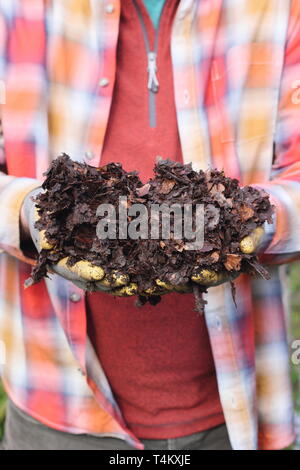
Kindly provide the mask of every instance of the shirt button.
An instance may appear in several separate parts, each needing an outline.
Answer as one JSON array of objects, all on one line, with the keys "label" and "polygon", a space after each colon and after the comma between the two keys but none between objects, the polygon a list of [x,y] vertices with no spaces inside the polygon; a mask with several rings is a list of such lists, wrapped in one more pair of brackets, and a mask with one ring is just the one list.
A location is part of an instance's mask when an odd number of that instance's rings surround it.
[{"label": "shirt button", "polygon": [[109,79],[105,77],[104,77],[100,79],[99,84],[100,87],[105,87],[109,85]]},{"label": "shirt button", "polygon": [[115,8],[113,4],[112,3],[108,3],[105,8],[105,12],[109,14],[114,12]]},{"label": "shirt button", "polygon": [[85,152],[85,155],[86,159],[91,160],[95,157],[93,156],[95,156],[93,151],[89,150]]},{"label": "shirt button", "polygon": [[72,302],[79,302],[81,299],[81,295],[78,293],[77,293],[74,292],[70,294],[69,299]]}]

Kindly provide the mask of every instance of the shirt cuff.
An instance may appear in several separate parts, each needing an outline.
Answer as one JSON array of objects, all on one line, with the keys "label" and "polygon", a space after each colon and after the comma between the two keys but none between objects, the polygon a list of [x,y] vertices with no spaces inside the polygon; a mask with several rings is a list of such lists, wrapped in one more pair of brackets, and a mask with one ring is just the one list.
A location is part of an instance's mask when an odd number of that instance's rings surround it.
[{"label": "shirt cuff", "polygon": [[276,233],[277,221],[277,201],[271,193],[264,186],[256,184],[252,184],[251,186],[258,190],[262,190],[269,195],[270,203],[274,207],[274,211],[272,215],[272,223],[268,223],[266,220],[263,225],[264,230],[264,234],[255,252],[260,255],[266,253],[268,249],[272,244]]},{"label": "shirt cuff", "polygon": [[257,251],[258,254],[266,252],[268,248],[271,244],[273,240],[276,230],[276,213],[274,212],[272,216],[272,222],[271,224],[266,221],[264,222],[263,226],[264,230],[264,234],[261,241],[258,246]]},{"label": "shirt cuff", "polygon": [[20,211],[25,198],[32,190],[41,186],[41,182],[35,179],[27,178],[21,178],[17,177],[12,179],[9,183],[4,186],[0,193],[0,211],[1,215],[0,220],[0,250],[5,251],[14,256],[24,261],[34,264],[34,260],[30,259],[24,255],[20,247]]}]

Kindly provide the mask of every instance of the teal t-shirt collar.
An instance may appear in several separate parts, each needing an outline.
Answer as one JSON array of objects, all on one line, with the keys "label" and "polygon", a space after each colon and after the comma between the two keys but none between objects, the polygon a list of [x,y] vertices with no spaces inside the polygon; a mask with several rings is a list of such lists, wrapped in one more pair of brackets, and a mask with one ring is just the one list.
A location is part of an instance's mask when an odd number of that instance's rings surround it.
[{"label": "teal t-shirt collar", "polygon": [[152,21],[154,28],[158,28],[160,18],[164,4],[165,4],[166,0],[143,0],[145,6]]}]

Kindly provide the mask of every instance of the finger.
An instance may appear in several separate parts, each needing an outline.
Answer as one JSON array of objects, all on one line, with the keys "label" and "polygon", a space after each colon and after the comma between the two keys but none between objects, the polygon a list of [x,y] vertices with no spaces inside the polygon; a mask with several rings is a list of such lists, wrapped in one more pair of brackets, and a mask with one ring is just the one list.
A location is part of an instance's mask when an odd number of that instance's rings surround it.
[{"label": "finger", "polygon": [[217,272],[212,270],[206,269],[202,269],[201,271],[191,276],[192,281],[198,284],[200,284],[204,286],[216,286],[222,283],[226,282],[231,279],[231,275],[229,273],[221,272]]},{"label": "finger", "polygon": [[137,295],[138,291],[138,287],[136,283],[130,283],[129,285],[110,291],[111,294],[115,296],[125,297]]},{"label": "finger", "polygon": [[42,249],[50,250],[52,247],[48,242],[45,235],[45,230],[40,231],[36,228],[35,227],[35,223],[39,218],[39,216],[38,211],[36,206],[33,202],[29,210],[28,211],[29,229],[31,237],[39,253]]},{"label": "finger", "polygon": [[[76,282],[83,283],[81,282],[85,282],[81,279],[67,267],[61,262],[62,260],[56,264],[52,264],[49,268],[49,271],[54,273],[66,279],[75,283]],[[81,283],[80,286],[81,288]]]},{"label": "finger", "polygon": [[156,284],[163,289],[170,292],[172,291],[179,292],[191,292],[191,286],[190,286],[187,284],[183,284],[173,285],[165,282],[159,279],[156,279]]},{"label": "finger", "polygon": [[[35,233],[36,244],[38,245],[38,250],[41,251],[42,249],[46,250],[50,250],[54,247],[48,241],[46,235],[46,230],[43,230],[39,231],[35,229],[37,233]],[[34,213],[33,214],[34,220],[35,222],[39,220],[40,218],[38,210],[36,206],[34,204],[33,209]]]},{"label": "finger", "polygon": [[99,281],[94,283],[95,287],[95,289],[93,290],[97,291],[109,293],[112,293],[113,289],[111,286],[106,286],[102,284],[102,281]]},{"label": "finger", "polygon": [[104,290],[105,290],[113,288],[116,288],[124,286],[128,284],[130,279],[128,275],[127,274],[123,274],[117,271],[113,271],[110,275],[111,276],[105,276],[101,281],[97,282],[97,287],[102,288],[103,286]]},{"label": "finger", "polygon": [[46,232],[46,230],[43,230],[39,232],[40,239],[39,241],[40,249],[49,250],[53,249],[53,245],[50,244],[47,239],[45,234]]},{"label": "finger", "polygon": [[253,232],[249,235],[243,238],[240,243],[240,247],[241,251],[245,254],[252,254],[257,248],[261,241],[263,237],[265,232],[263,227],[260,226],[253,230]]},{"label": "finger", "polygon": [[105,272],[102,267],[93,265],[93,264],[87,261],[83,260],[82,260],[73,265],[73,266],[69,267],[70,270],[81,279],[91,282],[95,281],[99,281],[105,276]]},{"label": "finger", "polygon": [[172,291],[174,290],[174,286],[159,279],[155,279],[157,280],[155,281],[158,286],[163,289],[167,291]]},{"label": "finger", "polygon": [[70,281],[81,289],[88,292],[94,292],[99,291],[107,293],[111,293],[111,288],[104,287],[97,285],[100,283],[96,282],[91,282],[74,279]]},{"label": "finger", "polygon": [[146,289],[142,292],[140,292],[140,295],[148,297],[151,296],[159,296],[164,295],[171,292],[170,290],[167,290],[157,286],[156,286]]},{"label": "finger", "polygon": [[105,274],[104,270],[100,266],[96,266],[89,262],[90,261],[82,260],[71,266],[68,265],[68,257],[64,257],[66,258],[61,259],[57,264],[52,266],[52,269],[58,274],[70,280],[74,281],[74,280],[90,282],[98,281],[102,280]]}]

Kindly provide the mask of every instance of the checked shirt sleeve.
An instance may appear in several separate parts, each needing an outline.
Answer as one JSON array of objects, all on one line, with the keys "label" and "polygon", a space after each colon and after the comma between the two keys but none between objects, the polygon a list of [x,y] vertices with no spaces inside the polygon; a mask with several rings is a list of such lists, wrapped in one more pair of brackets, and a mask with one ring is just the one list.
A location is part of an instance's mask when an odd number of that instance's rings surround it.
[{"label": "checked shirt sleeve", "polygon": [[273,226],[266,226],[267,230],[266,237],[268,243],[263,255],[264,261],[271,264],[283,264],[300,258],[300,124],[300,4],[298,0],[291,1],[291,7],[284,61],[279,97],[278,114],[275,138],[275,154],[270,181],[256,186],[263,189],[270,194],[271,200],[276,209]]},{"label": "checked shirt sleeve", "polygon": [[[23,95],[19,92],[22,81],[22,77],[17,77],[14,73],[18,69],[14,66],[18,62],[15,57],[10,61],[11,50],[14,40],[14,34],[13,25],[20,19],[16,17],[18,10],[13,8],[16,4],[13,2],[1,2],[0,7],[0,118],[3,129],[0,163],[0,250],[5,251],[25,261],[29,261],[20,249],[20,234],[19,219],[20,209],[26,195],[33,189],[41,185],[37,179],[29,177],[20,177],[9,175],[7,169],[9,167],[6,157],[6,141],[12,140],[12,134],[16,123],[16,134],[18,131],[18,124],[13,121],[14,110],[16,106],[22,106],[24,110],[24,116],[26,112],[26,100],[25,93],[23,94],[24,100],[19,100]],[[21,162],[24,155],[16,155],[16,161]],[[14,91],[13,80],[16,85],[16,91]],[[23,166],[26,167],[26,163],[23,159]],[[6,139],[6,129],[8,134],[8,139]],[[30,124],[34,125],[33,120]]]}]

